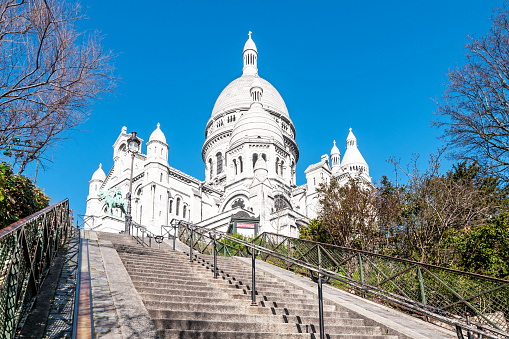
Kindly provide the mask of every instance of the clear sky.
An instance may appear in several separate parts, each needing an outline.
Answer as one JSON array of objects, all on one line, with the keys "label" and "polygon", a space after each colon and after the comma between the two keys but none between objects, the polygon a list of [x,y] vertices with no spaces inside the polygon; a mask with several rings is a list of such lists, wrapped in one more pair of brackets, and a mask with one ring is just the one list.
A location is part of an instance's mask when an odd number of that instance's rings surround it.
[{"label": "clear sky", "polygon": [[[216,99],[224,87],[242,73],[242,51],[249,30],[257,46],[259,75],[273,84],[283,97],[295,126],[300,153],[297,169],[297,185],[305,183],[304,171],[308,165],[319,162],[322,154],[330,153],[334,138],[343,155],[349,127],[353,128],[360,150],[370,167],[370,174],[376,182],[383,175],[393,176],[392,166],[385,162],[391,156],[399,157],[406,163],[414,152],[426,156],[440,146],[439,131],[431,126],[435,105],[432,99],[441,97],[448,69],[462,63],[468,35],[480,36],[488,33],[493,8],[502,5],[502,1],[441,0],[405,1],[168,1],[81,0],[89,19],[79,24],[84,29],[98,29],[103,35],[103,47],[116,53],[116,73],[120,78],[115,94],[94,105],[90,119],[54,151],[52,164],[38,174],[38,183],[55,203],[69,197],[71,206],[81,215],[85,212],[88,182],[101,162],[107,174],[113,163],[113,144],[124,125],[146,141],[159,122],[170,146],[169,165],[199,179],[204,180],[204,165],[201,158],[204,130]],[[32,165],[25,174],[33,176],[34,169]]]}]

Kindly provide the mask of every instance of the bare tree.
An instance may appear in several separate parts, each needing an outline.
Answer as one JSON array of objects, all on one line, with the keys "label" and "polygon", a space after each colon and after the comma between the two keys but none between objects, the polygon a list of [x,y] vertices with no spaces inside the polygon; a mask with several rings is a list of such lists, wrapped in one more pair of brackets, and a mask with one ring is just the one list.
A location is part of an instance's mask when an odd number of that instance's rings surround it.
[{"label": "bare tree", "polygon": [[[444,175],[440,173],[440,165],[441,151],[436,155],[431,155],[427,169],[421,173],[418,167],[418,158],[417,154],[407,170],[403,169],[397,162],[391,161],[395,166],[407,176],[407,183],[404,188],[405,194],[402,204],[401,233],[402,244],[405,248],[401,251],[404,256],[423,262],[441,265],[450,264],[455,258],[454,253],[447,254],[442,252],[447,246],[443,243],[447,237],[467,231],[474,225],[485,222],[491,217],[490,212],[497,208],[497,200],[480,188],[475,186],[472,181],[461,178],[455,178],[452,171]],[[454,250],[452,247],[447,250]]]},{"label": "bare tree", "polygon": [[439,126],[445,127],[443,137],[451,147],[452,151],[450,155],[455,159],[475,161],[496,173],[506,174],[509,164],[509,102],[508,97],[509,83],[509,11],[505,9],[500,9],[495,12],[490,33],[478,39],[471,38],[471,42],[465,46],[467,50],[466,62],[463,66],[449,71],[447,87],[442,98],[438,103],[437,114],[439,118],[434,123]]},{"label": "bare tree", "polygon": [[323,184],[319,187],[320,201],[321,208],[318,217],[321,221],[323,229],[328,233],[333,243],[340,246],[351,247],[366,250],[375,251],[379,241],[379,233],[376,222],[377,216],[375,204],[375,192],[374,188],[364,183],[352,178],[348,183],[341,185],[336,178],[332,178],[329,184]]},{"label": "bare tree", "polygon": [[112,57],[111,53],[104,54],[101,49],[99,35],[95,33],[80,32],[76,28],[76,22],[84,18],[78,4],[68,4],[61,0],[1,0],[0,5],[0,149],[4,149],[17,136],[31,143],[28,151],[16,158],[21,173],[29,162],[53,146],[84,121],[90,113],[90,106],[103,92],[110,91],[114,85],[111,62]]}]

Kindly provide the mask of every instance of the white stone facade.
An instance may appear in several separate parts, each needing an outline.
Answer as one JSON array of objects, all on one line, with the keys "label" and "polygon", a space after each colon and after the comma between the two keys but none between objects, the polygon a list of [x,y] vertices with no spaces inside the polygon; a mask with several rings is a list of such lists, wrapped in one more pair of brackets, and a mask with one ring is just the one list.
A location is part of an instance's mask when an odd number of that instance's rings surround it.
[{"label": "white stone facade", "polygon": [[[132,214],[133,220],[147,227],[155,234],[160,234],[160,226],[169,224],[173,218],[184,219],[199,225],[226,231],[232,217],[260,217],[259,232],[271,232],[297,236],[299,227],[308,224],[311,219],[317,216],[318,196],[316,189],[320,183],[328,183],[333,175],[343,183],[352,177],[358,177],[367,182],[371,182],[368,166],[357,147],[357,141],[351,130],[346,141],[347,147],[342,160],[335,142],[330,155],[323,155],[320,162],[309,166],[305,171],[307,184],[296,186],[296,165],[299,158],[299,149],[295,140],[296,132],[285,103],[278,91],[267,81],[258,76],[257,62],[258,52],[250,34],[243,51],[244,68],[242,76],[234,80],[222,91],[215,104],[205,130],[206,139],[202,148],[202,156],[205,166],[205,180],[201,181],[170,166],[168,159],[169,146],[159,123],[146,144],[146,154],[137,153],[134,160],[132,199]],[[100,165],[89,182],[90,186],[86,209],[87,227],[105,231],[118,232],[124,229],[124,216],[119,209],[114,210],[113,215],[109,214],[103,201],[97,195],[100,190],[119,188],[125,198],[129,188],[131,154],[127,152],[127,130],[124,126],[113,146],[114,165],[106,176]]]}]

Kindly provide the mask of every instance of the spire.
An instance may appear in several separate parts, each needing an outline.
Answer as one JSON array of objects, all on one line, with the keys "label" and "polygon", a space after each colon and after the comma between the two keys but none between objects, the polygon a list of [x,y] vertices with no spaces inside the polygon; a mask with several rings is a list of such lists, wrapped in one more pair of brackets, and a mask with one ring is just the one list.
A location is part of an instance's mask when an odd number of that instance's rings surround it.
[{"label": "spire", "polygon": [[251,37],[252,32],[250,30],[248,34],[249,37],[245,44],[243,52],[243,58],[244,62],[243,71],[243,75],[257,75],[258,71],[257,66],[257,57],[258,55],[256,46],[254,42]]},{"label": "spire", "polygon": [[336,147],[336,142],[335,139],[333,142],[333,146],[331,150],[330,156],[331,160],[331,167],[332,167],[340,166],[340,152],[337,146]]},{"label": "spire", "polygon": [[352,131],[352,128],[349,128],[349,134],[346,140],[347,148],[353,147],[357,147],[357,140],[355,136]]}]

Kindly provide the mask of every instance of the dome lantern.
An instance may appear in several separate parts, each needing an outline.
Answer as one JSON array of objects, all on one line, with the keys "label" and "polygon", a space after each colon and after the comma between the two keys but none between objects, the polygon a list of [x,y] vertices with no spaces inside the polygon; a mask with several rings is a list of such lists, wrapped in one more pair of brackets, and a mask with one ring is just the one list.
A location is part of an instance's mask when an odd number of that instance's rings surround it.
[{"label": "dome lantern", "polygon": [[243,69],[243,75],[258,75],[257,62],[257,57],[258,55],[256,46],[254,42],[251,37],[252,32],[250,30],[248,34],[249,37],[245,44],[243,52],[243,60],[244,64]]},{"label": "dome lantern", "polygon": [[261,105],[261,101],[263,93],[263,89],[260,81],[258,77],[256,76],[251,86],[250,91],[253,103],[252,106],[255,102]]}]

